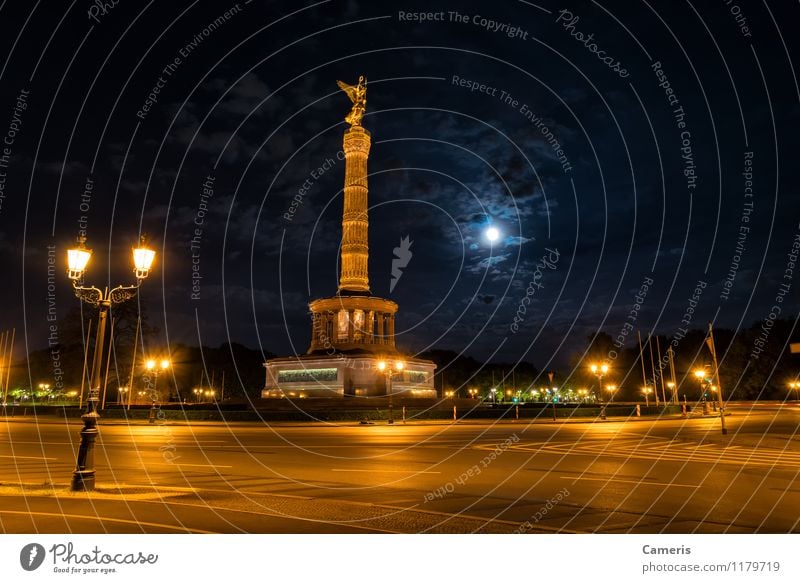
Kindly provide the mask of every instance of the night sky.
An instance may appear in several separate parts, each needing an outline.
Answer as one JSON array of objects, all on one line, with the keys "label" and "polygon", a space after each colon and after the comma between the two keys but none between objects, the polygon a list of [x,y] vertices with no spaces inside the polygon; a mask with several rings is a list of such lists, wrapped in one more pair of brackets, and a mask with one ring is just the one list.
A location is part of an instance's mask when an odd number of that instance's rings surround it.
[{"label": "night sky", "polygon": [[[17,355],[47,345],[50,323],[78,305],[65,274],[65,252],[84,228],[95,255],[85,282],[115,285],[133,280],[128,253],[142,231],[158,251],[154,273],[143,285],[141,299],[160,335],[153,342],[218,345],[229,340],[280,355],[306,352],[310,334],[308,301],[336,293],[344,163],[338,156],[350,102],[335,82],[368,78],[366,126],[373,138],[369,162],[371,293],[398,302],[397,343],[411,353],[437,348],[497,361],[529,360],[542,369],[567,366],[588,347],[587,337],[603,330],[630,348],[637,330],[672,335],[683,326],[740,328],[771,317],[796,318],[800,275],[789,263],[793,243],[800,232],[798,173],[800,98],[797,75],[799,5],[788,2],[522,2],[129,2],[73,1],[62,6],[18,0],[0,2],[0,238],[5,284],[1,288],[0,329],[17,328]],[[390,293],[393,250],[408,236],[412,255]],[[55,247],[55,286],[48,291],[48,249]],[[490,225],[501,231],[493,245],[484,234]]]}]

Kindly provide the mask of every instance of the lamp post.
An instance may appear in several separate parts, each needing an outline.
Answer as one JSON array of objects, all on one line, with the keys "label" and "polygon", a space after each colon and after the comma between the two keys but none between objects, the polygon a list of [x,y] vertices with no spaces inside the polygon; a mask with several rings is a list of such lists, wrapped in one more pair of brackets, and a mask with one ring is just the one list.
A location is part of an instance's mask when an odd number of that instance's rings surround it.
[{"label": "lamp post", "polygon": [[614,394],[618,387],[613,384],[611,384],[606,386],[606,388],[609,392],[610,393],[610,397],[609,402],[613,402]]},{"label": "lamp post", "polygon": [[676,387],[675,383],[670,381],[671,382],[667,382],[667,387],[670,389],[671,393],[671,402],[677,403]]},{"label": "lamp post", "polygon": [[646,407],[649,407],[649,395],[652,390],[649,386],[648,388],[647,386],[642,388],[642,393],[644,394],[646,401]]},{"label": "lamp post", "polygon": [[702,396],[704,392],[703,386],[705,381],[705,375],[706,375],[705,371],[701,369],[697,369],[693,373],[695,377],[699,381],[701,396]]},{"label": "lamp post", "polygon": [[709,388],[712,394],[712,409],[715,413],[717,410],[717,395],[718,389],[716,385],[710,384]]},{"label": "lamp post", "polygon": [[[599,365],[595,364],[590,365],[590,370],[594,375],[598,377],[598,392],[602,402],[602,381],[604,376],[608,373],[609,367],[607,364],[604,363]],[[601,407],[600,416],[602,420],[606,418],[606,405],[601,403]]]},{"label": "lamp post", "polygon": [[151,408],[149,418],[150,423],[154,423],[156,416],[156,400],[158,396],[157,389],[157,384],[159,373],[164,370],[170,367],[171,363],[168,359],[162,359],[158,360],[152,359],[148,359],[145,364],[146,369],[154,375],[153,389],[151,396]]},{"label": "lamp post", "polygon": [[700,387],[701,400],[703,405],[703,415],[709,414],[709,409],[705,391],[704,384],[706,381],[706,372],[702,369],[698,369],[694,371],[694,376],[698,379]]},{"label": "lamp post", "polygon": [[792,381],[788,383],[788,384],[790,391],[795,389],[796,393],[796,400],[800,402],[800,382]]},{"label": "lamp post", "polygon": [[121,285],[109,290],[108,286],[102,290],[94,286],[83,286],[83,277],[92,253],[85,245],[85,237],[79,237],[77,247],[67,250],[68,276],[72,283],[76,295],[80,300],[98,308],[99,313],[89,393],[85,412],[81,418],[84,424],[81,434],[81,441],[71,487],[72,491],[93,491],[95,484],[94,453],[94,444],[98,433],[97,424],[99,417],[97,409],[101,385],[103,350],[107,317],[111,305],[123,302],[134,297],[141,283],[148,276],[156,252],[146,247],[144,237],[140,239],[139,245],[132,250],[136,281],[134,285]]},{"label": "lamp post", "polygon": [[119,405],[124,403],[124,398],[126,394],[129,390],[129,388],[124,386],[122,386],[118,388],[118,401]]},{"label": "lamp post", "polygon": [[393,393],[392,382],[393,376],[402,374],[405,364],[403,360],[396,360],[392,362],[388,362],[385,360],[380,360],[377,365],[379,370],[385,375],[386,381],[386,392],[389,398],[389,417],[388,424],[394,424],[393,411]]},{"label": "lamp post", "polygon": [[[47,383],[39,383],[38,386],[40,392],[45,394],[45,396],[46,396],[51,386]],[[34,391],[32,391],[32,399],[35,404],[35,396],[36,396]]]}]

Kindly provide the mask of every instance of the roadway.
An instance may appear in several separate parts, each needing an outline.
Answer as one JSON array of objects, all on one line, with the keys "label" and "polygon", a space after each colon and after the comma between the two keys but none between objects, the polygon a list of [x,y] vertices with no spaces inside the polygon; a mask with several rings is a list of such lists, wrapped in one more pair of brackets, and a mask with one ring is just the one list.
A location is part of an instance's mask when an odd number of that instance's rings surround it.
[{"label": "roadway", "polygon": [[0,420],[0,532],[246,532],[253,533],[458,532],[585,532],[638,533],[800,532],[800,442],[797,438],[800,406],[733,408],[727,419],[729,435],[720,435],[719,418],[703,417],[570,422],[526,421],[395,424],[322,424],[122,423],[102,420],[96,449],[97,491],[91,494],[68,492],[81,426],[77,421]]}]

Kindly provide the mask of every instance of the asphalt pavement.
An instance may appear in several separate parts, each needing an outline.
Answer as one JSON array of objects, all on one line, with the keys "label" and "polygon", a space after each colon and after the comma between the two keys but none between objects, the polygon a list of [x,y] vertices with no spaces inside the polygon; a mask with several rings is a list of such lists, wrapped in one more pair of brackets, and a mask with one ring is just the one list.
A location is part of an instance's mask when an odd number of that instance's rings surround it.
[{"label": "asphalt pavement", "polygon": [[751,407],[746,405],[729,408],[727,436],[720,433],[720,417],[706,416],[568,421],[432,422],[410,424],[238,423],[129,423],[101,421],[96,450],[97,490],[89,494],[68,491],[82,426],[78,420],[0,419],[0,532],[97,533],[161,532],[334,533],[590,532],[637,533],[800,532],[800,445],[797,438],[800,406]]}]

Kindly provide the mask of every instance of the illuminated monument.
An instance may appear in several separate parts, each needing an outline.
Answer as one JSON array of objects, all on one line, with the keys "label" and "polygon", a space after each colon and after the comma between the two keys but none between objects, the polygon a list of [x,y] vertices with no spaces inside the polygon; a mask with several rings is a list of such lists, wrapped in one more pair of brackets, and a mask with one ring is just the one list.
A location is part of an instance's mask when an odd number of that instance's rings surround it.
[{"label": "illuminated monument", "polygon": [[[362,76],[355,87],[339,81],[339,86],[351,100],[354,106],[344,120],[351,125],[344,133],[343,146],[345,166],[340,275],[338,291],[335,296],[312,301],[309,305],[312,318],[312,336],[307,355],[272,359],[266,362],[266,385],[261,395],[265,398],[294,398],[386,395],[389,386],[393,395],[407,397],[436,397],[433,381],[434,362],[404,357],[397,349],[395,343],[395,321],[398,305],[390,300],[372,296],[370,292],[368,268],[368,180],[367,163],[371,142],[370,134],[361,124],[366,105],[366,81]],[[392,381],[387,383],[386,372],[378,369],[381,362],[403,369],[396,372]]]}]

